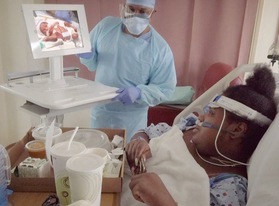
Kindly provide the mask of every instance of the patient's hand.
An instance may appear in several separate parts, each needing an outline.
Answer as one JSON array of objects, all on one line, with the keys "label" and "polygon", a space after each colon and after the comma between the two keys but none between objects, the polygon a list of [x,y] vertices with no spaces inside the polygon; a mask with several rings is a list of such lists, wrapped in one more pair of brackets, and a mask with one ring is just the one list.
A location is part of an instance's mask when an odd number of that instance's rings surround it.
[{"label": "patient's hand", "polygon": [[154,173],[143,173],[145,174],[140,174],[132,177],[131,181],[129,185],[133,196],[137,200],[146,204],[150,206],[165,206],[163,205],[170,206],[177,206],[177,205],[165,186],[164,184],[158,175]]},{"label": "patient's hand", "polygon": [[126,149],[127,161],[130,167],[132,174],[137,173],[135,170],[137,167],[139,163],[140,159],[141,159],[145,162],[146,160],[152,156],[151,153],[148,142],[146,140],[142,139],[135,138],[129,142],[126,147]]}]

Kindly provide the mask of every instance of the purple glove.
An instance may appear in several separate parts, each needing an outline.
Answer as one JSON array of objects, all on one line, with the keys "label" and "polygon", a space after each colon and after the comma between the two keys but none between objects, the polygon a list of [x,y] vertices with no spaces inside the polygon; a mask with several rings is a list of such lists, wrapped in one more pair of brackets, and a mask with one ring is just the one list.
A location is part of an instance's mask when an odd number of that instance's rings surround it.
[{"label": "purple glove", "polygon": [[112,99],[112,101],[116,101],[117,100],[121,101],[124,105],[128,105],[133,103],[138,99],[140,99],[141,95],[141,90],[139,88],[132,86],[126,86],[117,90],[116,93],[120,93],[117,96]]},{"label": "purple glove", "polygon": [[93,57],[93,51],[86,53],[76,54],[76,56],[80,58],[87,59],[87,60]]},{"label": "purple glove", "polygon": [[71,16],[69,11],[57,10],[59,11],[55,11],[55,17],[56,17],[62,20],[66,21],[70,23],[72,23]]}]

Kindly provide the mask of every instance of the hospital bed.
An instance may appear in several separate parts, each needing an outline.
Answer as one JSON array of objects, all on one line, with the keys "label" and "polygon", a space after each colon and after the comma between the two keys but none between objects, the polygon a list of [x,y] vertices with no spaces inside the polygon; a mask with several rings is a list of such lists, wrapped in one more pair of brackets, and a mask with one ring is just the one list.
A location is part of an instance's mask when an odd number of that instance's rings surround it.
[{"label": "hospital bed", "polygon": [[[249,161],[248,172],[248,187],[247,206],[279,206],[279,164],[278,160],[279,154],[279,115],[277,114],[273,122],[259,143],[256,149],[251,157]],[[178,123],[181,117],[184,117],[191,113],[195,111],[199,114],[203,114],[203,109],[215,94],[220,94],[229,86],[230,82],[238,76],[246,72],[252,72],[256,64],[245,64],[247,65],[242,65],[236,68],[224,77],[204,93],[188,106],[179,114],[175,118],[173,123],[174,125]],[[277,105],[279,101],[279,89],[276,89],[275,97]],[[274,74],[276,80],[278,80],[277,74]]]}]

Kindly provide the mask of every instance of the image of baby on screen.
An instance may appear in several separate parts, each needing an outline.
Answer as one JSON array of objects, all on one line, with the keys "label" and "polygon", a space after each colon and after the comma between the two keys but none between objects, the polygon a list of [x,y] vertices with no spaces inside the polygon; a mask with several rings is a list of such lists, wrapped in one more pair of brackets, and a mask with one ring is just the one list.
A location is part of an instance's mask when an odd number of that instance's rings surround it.
[{"label": "image of baby on screen", "polygon": [[[73,11],[35,11],[34,18],[36,30],[42,51],[47,51],[76,48],[79,47],[83,47],[83,45],[80,30],[79,22],[77,14]],[[59,17],[57,14],[65,14],[69,14],[67,19]],[[66,15],[62,16],[63,17]]]},{"label": "image of baby on screen", "polygon": [[53,23],[54,24],[50,24],[47,22],[42,20],[38,23],[37,27],[38,33],[42,37],[44,41],[57,41],[58,39],[62,39],[63,41],[70,40],[78,39],[79,36],[77,32],[77,28],[76,28],[69,23],[65,21],[63,26],[60,25],[58,21]]}]

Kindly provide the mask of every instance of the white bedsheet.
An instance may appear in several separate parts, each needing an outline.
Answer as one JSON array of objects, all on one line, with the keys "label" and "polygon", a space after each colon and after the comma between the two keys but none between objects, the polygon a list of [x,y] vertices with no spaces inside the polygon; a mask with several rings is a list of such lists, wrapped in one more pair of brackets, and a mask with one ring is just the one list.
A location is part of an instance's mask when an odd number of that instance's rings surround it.
[{"label": "white bedsheet", "polygon": [[[150,142],[150,146],[153,157],[147,160],[146,165],[148,172],[154,172],[158,174],[168,189],[175,201],[182,206],[186,205],[193,206],[209,206],[209,179],[203,168],[199,166],[189,152],[183,139],[183,133],[179,130],[177,126],[173,126],[171,130],[157,138],[153,138]],[[139,202],[134,199],[129,188],[130,177],[131,174],[127,165],[125,172],[123,184],[123,188],[121,198],[121,206],[139,206],[146,205]]]}]

